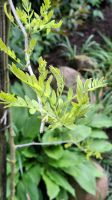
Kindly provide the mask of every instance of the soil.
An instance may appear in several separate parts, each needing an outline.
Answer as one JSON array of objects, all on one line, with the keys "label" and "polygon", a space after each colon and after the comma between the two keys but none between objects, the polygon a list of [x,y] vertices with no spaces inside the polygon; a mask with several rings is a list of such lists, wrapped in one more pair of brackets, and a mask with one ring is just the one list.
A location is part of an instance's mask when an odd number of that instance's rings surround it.
[{"label": "soil", "polygon": [[[94,36],[94,40],[98,42],[98,43],[102,43],[102,39],[98,32],[100,32],[105,35],[109,37],[110,38],[112,38],[112,7],[104,7],[102,11],[104,16],[104,20],[98,19],[99,18],[95,19],[89,18],[87,22],[86,23],[83,27],[79,27],[76,33],[75,29],[71,34],[70,32],[68,36],[70,41],[72,45],[77,45],[78,49],[79,52],[82,46],[82,45],[89,36],[93,34]],[[45,56],[46,60],[47,60],[48,64],[51,64],[55,66],[70,66],[69,61],[68,61],[63,57],[62,56],[62,47],[61,47],[58,46],[53,49],[52,50],[49,55]],[[77,32],[82,33],[82,35],[77,33]]]},{"label": "soil", "polygon": [[70,38],[71,42],[74,44],[81,46],[88,37],[93,34],[94,36],[94,40],[98,42],[98,43],[102,43],[102,40],[98,32],[100,32],[108,37],[112,38],[112,7],[106,7],[106,8],[102,10],[104,16],[104,20],[98,19],[94,20],[96,19],[91,20],[93,19],[88,19],[87,24],[83,27],[85,28],[80,28],[79,26],[79,32],[80,30],[83,34],[83,37],[79,36],[80,37],[76,36],[74,38],[73,34]]}]

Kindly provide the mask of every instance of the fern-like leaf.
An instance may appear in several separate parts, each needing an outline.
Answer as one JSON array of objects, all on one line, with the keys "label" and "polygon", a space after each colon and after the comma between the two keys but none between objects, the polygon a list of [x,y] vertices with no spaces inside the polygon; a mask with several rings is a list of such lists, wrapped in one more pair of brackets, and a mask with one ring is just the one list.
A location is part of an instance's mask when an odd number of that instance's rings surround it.
[{"label": "fern-like leaf", "polygon": [[92,82],[88,85],[88,91],[93,91],[97,89],[98,88],[99,88],[103,87],[107,85],[106,82],[103,77],[101,79],[97,79],[99,78],[92,80],[94,81],[90,81]]},{"label": "fern-like leaf", "polygon": [[46,68],[47,63],[41,56],[38,61],[39,65],[38,71],[39,69],[39,76],[40,74],[39,78],[43,81],[45,81],[45,79],[46,79],[48,74],[48,70]]},{"label": "fern-like leaf", "polygon": [[105,82],[104,78],[98,79],[92,79],[94,80],[90,79],[87,79],[84,84],[83,82],[82,82],[79,76],[77,80],[76,96],[79,103],[82,104],[89,103],[89,99],[88,92],[90,92],[102,87],[106,86],[106,82]]},{"label": "fern-like leaf", "polygon": [[18,16],[22,22],[22,23],[27,24],[28,15],[27,14],[25,11],[18,8],[16,8],[16,12]]},{"label": "fern-like leaf", "polygon": [[50,66],[50,70],[53,75],[55,78],[57,82],[57,94],[60,95],[62,94],[64,87],[64,80],[63,76],[58,68],[56,68],[52,66]]},{"label": "fern-like leaf", "polygon": [[16,98],[14,94],[13,94],[2,92],[0,92],[0,103],[5,104],[5,107],[23,107],[28,108],[30,113],[33,114],[38,111],[38,112],[42,112],[42,110],[39,105],[37,101],[33,100],[32,100],[27,96],[25,96],[25,99],[24,99],[18,96]]},{"label": "fern-like leaf", "polygon": [[0,94],[0,102],[4,104],[11,105],[16,102],[16,98],[13,94],[7,93],[1,91]]},{"label": "fern-like leaf", "polygon": [[25,11],[28,13],[31,11],[31,2],[30,4],[29,0],[22,0],[22,5]]},{"label": "fern-like leaf", "polygon": [[77,82],[76,93],[76,97],[79,104],[86,104],[87,103],[88,104],[89,103],[89,99],[88,92],[89,91],[85,90],[84,85],[82,81],[78,75]]},{"label": "fern-like leaf", "polygon": [[28,73],[24,73],[21,69],[17,68],[15,64],[13,62],[12,65],[10,68],[11,72],[20,80],[28,85],[34,89],[36,89],[36,91],[41,91],[41,89],[38,83],[37,79],[35,75],[29,75]]},{"label": "fern-like leaf", "polygon": [[14,60],[19,63],[20,63],[20,60],[16,57],[15,52],[5,45],[5,44],[0,37],[0,51],[2,51],[12,58]]}]

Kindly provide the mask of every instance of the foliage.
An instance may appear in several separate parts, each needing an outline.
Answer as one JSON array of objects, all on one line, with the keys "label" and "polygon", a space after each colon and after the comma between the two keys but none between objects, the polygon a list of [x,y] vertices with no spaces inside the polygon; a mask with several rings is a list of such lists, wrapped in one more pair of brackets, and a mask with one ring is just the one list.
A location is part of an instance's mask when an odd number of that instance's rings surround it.
[{"label": "foliage", "polygon": [[[80,152],[76,147],[72,150],[64,150],[62,146],[55,146],[51,148],[48,147],[42,148],[41,156],[37,156],[38,152],[33,154],[28,150],[29,153],[25,153],[25,155],[23,150],[22,154],[25,160],[33,156],[34,156],[38,163],[40,162],[42,171],[41,175],[38,169],[39,176],[44,180],[47,190],[48,196],[52,199],[56,197],[58,198],[58,195],[62,186],[64,187],[63,189],[74,195],[74,189],[69,184],[65,178],[66,177],[62,172],[69,175],[73,176],[76,181],[87,191],[93,195],[95,191],[95,185],[96,171],[93,177],[93,169],[91,172],[91,167],[93,167],[83,154],[77,153],[77,149]],[[48,142],[68,140],[72,140],[71,144],[75,143],[81,151],[84,151],[88,156],[92,155],[99,156],[99,153],[111,149],[111,145],[107,142],[100,139],[99,143],[93,150],[91,145],[90,149],[87,148],[89,139],[91,136],[91,129],[88,128],[88,126],[81,125],[77,125],[73,126],[73,122],[70,118],[70,124],[72,122],[72,124],[66,125],[68,122],[69,115],[72,115],[73,110],[76,111],[77,119],[84,115],[85,111],[85,107],[87,110],[88,100],[88,92],[98,87],[103,86],[104,83],[100,79],[99,81],[88,79],[83,85],[79,77],[78,79],[76,96],[78,103],[72,103],[71,114],[70,111],[67,114],[67,121],[65,117],[66,113],[65,112],[64,118],[61,119],[61,113],[59,113],[58,120],[61,120],[56,122],[56,118],[54,122],[52,121],[51,110],[47,109],[47,118],[46,115],[43,117],[48,119],[52,129],[56,128],[54,131],[47,130],[42,138],[42,142]],[[73,99],[73,93],[71,88],[68,92],[68,98],[64,103],[60,96],[62,93],[62,86],[63,80],[60,74],[58,69],[52,67],[52,72],[58,81],[59,78],[57,92],[54,91],[55,98],[49,98],[49,95],[44,92],[43,103],[45,102],[45,109],[47,108],[45,98],[47,97],[49,102],[55,107],[57,103],[58,112]],[[37,102],[34,100],[31,101],[29,97],[25,95],[25,99],[19,96],[15,97],[13,95],[2,92],[1,91],[0,96],[1,100],[9,106],[13,106],[28,107],[29,105],[30,114],[34,114],[31,109],[35,110],[39,107]],[[17,133],[20,129],[24,137],[21,142],[23,143],[24,140],[33,139],[36,137],[39,139],[39,132],[37,136],[37,133],[40,130],[36,128],[37,124],[37,119],[39,114],[38,113],[33,117],[28,117],[28,114],[25,114],[23,124],[23,128],[19,127],[15,129]],[[28,177],[27,178],[24,173],[22,176],[22,181],[17,182],[17,198],[23,198],[26,190],[23,186],[25,184],[30,196],[34,195],[34,200],[39,195],[35,187],[35,181]],[[31,75],[26,74],[21,70],[12,65],[10,70],[18,77],[23,81],[32,87],[36,93],[40,94],[41,99],[41,90],[38,90],[39,85],[35,84],[32,80],[36,80]],[[41,81],[45,81],[48,72],[49,71],[45,70],[46,62],[40,58],[40,62],[39,69],[40,73],[39,80]],[[30,166],[24,169],[32,171],[27,174],[31,174],[34,167],[33,163],[29,162]],[[61,121],[60,125],[68,127],[62,130],[56,131],[57,125],[59,128],[59,122]],[[85,179],[82,179],[83,175],[85,178],[85,171],[89,173],[87,183]],[[19,117],[16,109],[14,118],[18,124],[17,116]],[[27,184],[28,180],[33,183],[29,191],[29,187]],[[70,156],[74,156],[70,159],[75,160],[72,165],[69,161]],[[49,78],[44,84],[40,83],[46,88]],[[39,166],[37,164],[34,170],[37,170]],[[94,139],[91,144],[95,147],[94,143],[95,141]],[[85,96],[81,95],[85,90]],[[82,106],[81,110],[75,110],[81,107]],[[46,167],[44,159],[46,160],[47,165]],[[34,187],[36,191],[33,195]],[[72,173],[75,171],[77,172],[76,174]],[[57,174],[57,167],[59,171]],[[25,161],[21,164],[24,165]],[[77,175],[80,174],[81,178]],[[24,127],[24,123],[27,125]],[[108,148],[104,145],[108,145]],[[84,163],[86,162],[86,168]],[[36,171],[32,172],[36,174]],[[53,90],[50,88],[51,92]],[[47,88],[47,93],[49,90]],[[30,129],[28,128],[30,124]],[[71,125],[74,127],[69,127]],[[78,165],[78,160],[80,161]],[[100,147],[97,149],[97,146]],[[73,164],[76,163],[76,166]],[[81,181],[84,180],[84,183]],[[64,181],[64,184],[61,182]],[[31,92],[27,92],[28,94]],[[71,128],[71,130],[67,129]],[[19,191],[23,191],[22,193]],[[76,107],[75,109],[74,104]]]},{"label": "foliage", "polygon": [[94,6],[99,7],[103,0],[88,0],[89,3],[93,5],[91,6]]},{"label": "foliage", "polygon": [[63,56],[70,61],[74,60],[77,53],[77,48],[75,44],[72,48],[72,46],[70,42],[68,37],[65,37],[65,41],[59,45],[65,48],[64,49],[63,51],[62,49],[62,56]]},{"label": "foliage", "polygon": [[102,103],[104,110],[105,114],[109,116],[111,119],[112,115],[112,93],[111,88],[106,92],[105,93],[102,99]]},{"label": "foliage", "polygon": [[[70,147],[71,145],[70,143],[68,149],[67,144],[64,146],[55,146],[38,148],[34,147],[26,149],[19,150],[17,153],[17,172],[16,170],[17,178],[16,184],[17,192],[17,199],[24,198],[26,190],[33,199],[43,199],[39,184],[42,179],[43,179],[46,185],[48,193],[51,199],[57,194],[57,199],[59,198],[62,191],[65,191],[62,197],[66,196],[68,200],[67,193],[74,195],[75,191],[70,184],[67,174],[70,174],[81,186],[83,188],[93,194],[95,190],[95,177],[100,176],[91,162],[91,160],[87,160],[86,156],[82,152],[82,147]],[[100,150],[99,151],[105,150],[105,142],[101,143],[103,140],[107,140],[106,134],[97,127],[92,131],[90,121],[96,116],[92,118],[93,114],[95,115],[95,109],[92,113],[88,113],[88,118],[86,118],[86,124],[79,122],[77,124],[71,131],[66,128],[59,128],[52,130],[47,129],[45,133],[42,137],[42,142],[50,142],[63,140],[70,139],[70,134],[76,140],[84,147],[84,143],[86,142],[91,144],[99,140],[98,146]],[[37,125],[38,120],[36,115],[33,116],[24,110],[20,108],[13,108],[13,124],[16,135],[16,142],[19,141],[21,145],[21,143],[30,142],[30,140],[38,140],[35,138],[39,138],[39,131],[40,121]],[[34,96],[34,92],[27,87],[27,91],[25,85],[21,86],[20,84],[16,83],[12,88],[12,91],[18,96],[21,92],[21,97],[24,97],[26,94]],[[35,186],[33,185],[38,185],[38,189],[35,189],[35,193],[34,190]],[[32,183],[29,188],[28,182]],[[102,122],[102,126],[100,128],[105,126]],[[99,156],[98,151],[96,156]],[[109,125],[109,118],[107,122]],[[21,112],[21,118],[19,117]],[[85,176],[87,172],[88,176]],[[24,123],[26,125],[24,128]],[[52,182],[52,187],[50,186]],[[109,149],[109,142],[108,147]],[[72,162],[69,161],[72,160]]]},{"label": "foliage", "polygon": [[[55,14],[63,19],[63,27],[68,29],[73,30],[74,27],[76,31],[78,27],[84,25],[84,23],[87,18],[92,16],[94,20],[94,18],[99,17],[100,19],[104,19],[103,13],[102,13],[100,9],[101,3],[104,1],[100,0],[86,0],[88,1],[84,0],[82,1],[80,0],[65,0],[61,1],[52,1],[54,2],[53,5],[55,9]],[[69,6],[66,6],[67,5]]]},{"label": "foliage", "polygon": [[89,2],[91,6],[91,10],[93,6],[94,10],[93,8],[93,16],[94,18],[98,17],[103,20],[104,20],[104,17],[102,12],[100,8],[100,7],[103,2],[103,0],[88,0],[88,4]]},{"label": "foliage", "polygon": [[[88,108],[89,104],[89,91],[93,91],[96,89],[105,85],[105,83],[102,78],[101,80],[94,79],[93,81],[89,79],[83,84],[79,77],[77,83],[76,95],[74,97],[72,88],[69,89],[67,97],[65,102],[61,96],[63,92],[64,86],[64,81],[59,69],[57,69],[52,66],[50,68],[50,72],[53,74],[57,81],[57,89],[56,93],[51,87],[50,84],[52,80],[52,76],[49,77],[47,81],[45,81],[47,76],[48,72],[45,68],[46,67],[46,63],[41,57],[39,60],[39,71],[40,73],[39,80],[36,79],[35,75],[29,75],[28,73],[24,73],[21,69],[17,68],[13,63],[10,69],[13,74],[23,82],[30,86],[36,93],[41,100],[42,104],[43,104],[43,108],[40,107],[38,102],[34,100],[32,100],[27,96],[25,96],[25,98],[18,97],[20,96],[15,97],[11,94],[7,94],[3,92],[0,93],[0,100],[8,107],[13,106],[20,107],[24,107],[28,108],[31,114],[35,114],[36,112],[40,112],[43,116],[42,120],[51,124],[50,126],[51,128],[55,128],[61,126],[69,127],[74,125],[72,124],[78,119],[76,118],[83,117],[87,113],[86,109]],[[77,103],[73,103],[72,101],[75,97]],[[66,105],[66,110],[65,108]]]},{"label": "foliage", "polygon": [[5,44],[0,37],[0,50],[5,52],[5,53],[9,55],[7,56],[9,56],[14,60],[19,63],[20,61],[20,60],[16,58],[15,52],[5,45]]},{"label": "foliage", "polygon": [[[54,12],[57,17],[57,19],[63,18],[63,30],[61,31],[57,31],[52,27],[50,34],[51,35],[46,35],[45,31],[41,31],[41,36],[38,31],[34,33],[30,30],[29,29],[26,31],[30,31],[32,36],[31,37],[35,42],[35,46],[32,53],[31,60],[34,64],[37,63],[37,58],[43,54],[44,51],[44,53],[48,53],[51,47],[55,45],[61,41],[60,36],[61,35],[67,36],[66,30],[66,26],[68,26],[68,28],[78,27],[79,25],[83,24],[86,18],[91,15],[91,11],[92,12],[94,17],[99,17],[103,19],[103,16],[100,10],[99,10],[101,2],[103,2],[101,0],[95,1],[81,1],[77,0],[74,4],[74,0],[69,0],[71,1],[65,0],[62,1],[58,0],[60,1],[55,1],[51,2],[51,6],[54,10]],[[14,25],[11,29],[10,36],[10,47],[13,48],[16,53],[18,58],[24,60],[23,56],[22,47],[23,43],[22,36],[19,29],[15,26],[14,28]],[[33,6],[35,10],[38,10],[38,15],[39,13],[40,1],[39,1],[35,3],[33,1]],[[25,20],[24,14],[23,16],[21,13],[23,21]],[[26,25],[31,27],[31,23],[29,26],[29,21]],[[28,17],[25,13],[25,15],[28,22]],[[68,7],[66,7],[66,3],[68,3]],[[74,52],[76,47],[74,45]],[[6,14],[7,12],[7,6],[6,8]],[[32,15],[31,19],[34,18]],[[53,17],[54,19],[54,14]]]},{"label": "foliage", "polygon": [[[86,55],[86,52],[91,48],[96,45],[99,45],[94,41],[92,41],[93,37],[93,35],[91,35],[82,45],[81,49],[80,50],[76,44],[72,45],[71,42],[68,37],[65,37],[65,40],[60,45],[63,49],[62,48],[61,55],[69,62],[69,66],[73,67],[73,69],[75,65],[75,70],[77,67],[79,71],[82,70],[86,70],[87,68],[87,71],[89,66],[90,69],[90,66],[94,69],[96,67],[97,63],[95,59],[94,58],[94,57]],[[91,71],[93,70],[89,69]],[[88,77],[90,77],[89,75]]]},{"label": "foliage", "polygon": [[101,163],[108,175],[108,179],[109,183],[107,184],[109,184],[109,188],[108,193],[107,200],[111,200],[112,196],[112,175],[111,177],[112,171],[112,158],[111,154],[112,152],[110,152],[106,154],[104,158],[101,162]]},{"label": "foliage", "polygon": [[[74,4],[74,1],[72,0],[68,1],[68,0],[67,1],[63,1],[58,5],[58,9],[55,11],[57,11],[57,15],[61,16],[63,20],[63,25],[69,29],[75,28],[75,29],[80,25],[82,25],[85,19],[87,19],[89,12],[89,7],[86,1],[80,1],[76,0]],[[69,6],[67,7],[66,8],[66,3]]]},{"label": "foliage", "polygon": [[[96,178],[101,176],[101,175],[94,165],[90,157],[101,158],[101,153],[112,150],[112,145],[109,143],[105,133],[98,129],[102,127],[110,127],[111,123],[107,116],[95,114],[94,118],[90,121],[90,113],[91,107],[89,97],[90,92],[91,92],[106,85],[104,78],[88,79],[83,83],[78,76],[77,82],[76,95],[73,94],[73,89],[69,88],[67,95],[63,95],[64,87],[64,79],[59,69],[49,65],[49,69],[48,71],[46,61],[41,57],[38,59],[39,67],[38,66],[39,78],[24,71],[24,62],[19,60],[13,51],[0,40],[0,50],[8,54],[14,61],[10,66],[10,71],[22,82],[22,86],[18,83],[15,84],[12,89],[12,93],[6,93],[2,91],[0,93],[0,103],[4,104],[5,108],[11,107],[13,119],[13,127],[16,134],[15,142],[21,144],[33,141],[38,142],[37,146],[31,148],[21,149],[17,151],[16,178],[15,182],[16,186],[16,199],[22,199],[29,198],[33,200],[37,199],[38,200],[44,199],[42,184],[45,186],[45,195],[49,197],[49,199],[56,199],[57,200],[61,198],[68,199],[70,195],[75,197],[75,188],[72,187],[69,177],[71,177],[87,192],[94,195],[96,191]],[[51,8],[51,4],[49,0],[45,0],[40,9],[40,15],[34,12],[31,7],[31,3],[27,0],[23,0],[22,3],[23,9],[15,9],[29,36],[27,53],[30,58],[37,42],[35,38],[33,37],[35,33],[45,30],[47,35],[51,30],[53,28],[60,28],[61,22],[57,23],[51,19],[53,16],[53,12]],[[40,135],[39,130],[41,121],[46,123],[45,129],[44,133]],[[5,10],[6,14],[12,23],[15,21],[11,13],[8,13],[6,5]],[[57,86],[56,90],[52,89],[51,84],[53,78],[56,78]],[[11,172],[9,168],[8,173],[8,183],[9,181]],[[18,61],[22,68],[21,69],[17,67]],[[9,198],[9,188],[8,186],[7,199]],[[58,142],[64,143],[59,145]],[[57,145],[53,145],[55,141]]]},{"label": "foliage", "polygon": [[[39,58],[43,53],[44,51],[44,54],[48,54],[50,50],[55,45],[60,42],[60,36],[58,32],[54,33],[52,29],[51,31],[47,36],[46,33],[44,31],[37,33],[33,34],[32,37],[36,42],[35,46],[32,52],[31,59],[32,64],[36,65]],[[23,44],[24,40],[23,36],[21,32],[17,26],[12,26],[10,30],[9,39],[9,45],[11,49],[13,49],[19,59],[22,60],[23,63],[25,63],[24,56]]]},{"label": "foliage", "polygon": [[[55,43],[55,39],[57,41],[59,37],[58,38],[58,34],[52,33],[52,30],[55,30],[54,31],[61,26],[62,22],[61,20],[57,23],[56,24],[54,18],[52,21],[53,15],[53,11],[51,8],[51,6],[50,1],[45,1],[40,10],[40,15],[38,14],[33,10],[32,11],[32,7],[31,3],[28,2],[30,1],[23,1],[23,9],[17,8],[16,11],[20,19],[25,26],[27,32],[29,36],[29,52],[31,55],[31,59],[33,63],[36,63],[38,58],[41,54],[44,48],[45,50],[46,46],[50,46],[49,45],[48,39],[49,40]],[[21,32],[18,27],[14,22],[14,19],[10,12],[9,14],[7,8],[7,4],[5,4],[5,12],[9,19],[13,24],[10,35],[10,45],[14,50],[16,52],[18,57],[23,61],[24,61],[23,53],[24,55],[24,53],[22,49],[23,47],[23,38]],[[42,34],[40,36],[40,32],[41,30]],[[50,36],[47,35],[50,34]],[[47,37],[47,42],[46,40]],[[19,49],[18,47],[19,44]]]},{"label": "foliage", "polygon": [[110,87],[112,86],[111,82],[112,84],[111,76],[112,72],[111,68],[112,58],[112,51],[111,53],[112,46],[112,42],[110,38],[109,40],[109,38],[105,36],[100,33],[99,33],[103,40],[103,44],[101,45],[93,40],[94,38],[94,36],[92,35],[89,37],[83,45],[82,48],[82,52],[94,59],[96,62],[96,64],[94,68],[94,74],[98,74],[99,72],[100,76],[104,76],[106,79],[108,83],[109,88]]}]

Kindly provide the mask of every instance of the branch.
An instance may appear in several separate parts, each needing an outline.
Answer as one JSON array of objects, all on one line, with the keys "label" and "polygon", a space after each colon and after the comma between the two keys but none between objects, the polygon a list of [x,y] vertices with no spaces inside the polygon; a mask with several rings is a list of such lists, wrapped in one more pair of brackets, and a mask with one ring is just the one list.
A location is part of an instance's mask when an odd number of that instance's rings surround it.
[{"label": "branch", "polygon": [[9,111],[5,110],[3,115],[1,119],[0,120],[1,125],[3,123],[5,126],[7,123],[7,115],[8,113],[7,112]]},{"label": "branch", "polygon": [[16,145],[15,147],[16,149],[28,147],[33,146],[48,146],[57,145],[64,144],[68,143],[75,144],[75,142],[71,140],[65,140],[67,141],[63,141],[51,142],[44,142],[40,143],[34,142],[24,144]]},{"label": "branch", "polygon": [[[24,36],[25,44],[25,55],[27,67],[30,75],[33,75],[34,74],[32,69],[30,61],[30,57],[28,53],[29,45],[28,39],[28,35],[23,25],[16,12],[16,10],[12,1],[13,0],[8,0],[10,7],[17,23],[19,26]],[[40,133],[43,133],[44,132],[44,128],[45,124],[44,122],[41,122],[40,131]],[[38,102],[40,106],[40,107],[42,111],[42,103],[39,97],[37,95]]]},{"label": "branch", "polygon": [[10,7],[15,18],[17,23],[19,26],[24,36],[25,40],[25,53],[26,61],[29,73],[31,74],[29,75],[33,75],[33,71],[31,65],[29,55],[27,52],[28,52],[28,38],[27,33],[23,25],[18,16],[16,12],[16,10],[12,1],[13,0],[8,0]]}]

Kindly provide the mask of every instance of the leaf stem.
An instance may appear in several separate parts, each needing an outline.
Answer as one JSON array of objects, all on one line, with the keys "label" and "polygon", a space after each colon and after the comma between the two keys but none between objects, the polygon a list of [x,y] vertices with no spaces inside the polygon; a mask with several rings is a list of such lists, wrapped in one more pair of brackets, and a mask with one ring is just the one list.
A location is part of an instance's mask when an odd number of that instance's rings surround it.
[{"label": "leaf stem", "polygon": [[[16,12],[16,10],[12,1],[13,0],[8,0],[10,7],[14,16],[16,21],[17,21],[17,23],[19,26],[24,36],[25,46],[25,54],[26,64],[30,75],[33,75],[34,74],[31,66],[30,60],[30,56],[28,52],[29,47],[28,36],[27,32],[26,31],[24,26],[23,25]],[[42,120],[40,127],[40,133],[43,133],[44,132],[44,128],[45,124]],[[42,111],[42,104],[41,100],[37,95],[38,102],[40,106],[40,107]]]},{"label": "leaf stem", "polygon": [[67,141],[63,141],[51,142],[41,142],[43,143],[38,142],[40,143],[34,142],[24,144],[16,145],[16,149],[28,147],[33,146],[48,146],[57,145],[69,143],[74,144],[76,143],[72,140],[65,140]]}]

